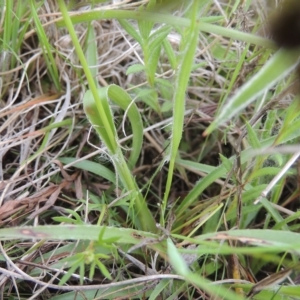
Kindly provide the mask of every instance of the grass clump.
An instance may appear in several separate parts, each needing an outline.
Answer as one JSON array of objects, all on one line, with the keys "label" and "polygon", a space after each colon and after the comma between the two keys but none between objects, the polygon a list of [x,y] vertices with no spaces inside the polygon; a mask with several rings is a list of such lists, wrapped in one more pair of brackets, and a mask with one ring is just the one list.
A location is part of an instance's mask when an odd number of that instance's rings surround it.
[{"label": "grass clump", "polygon": [[299,194],[298,170],[299,110],[298,49],[277,49],[264,27],[270,8],[257,1],[153,1],[53,1],[29,1],[30,11],[24,2],[2,1],[1,62],[1,134],[0,197],[2,297],[24,299],[128,299],[292,299],[300,295],[298,274],[299,216],[296,205]]}]

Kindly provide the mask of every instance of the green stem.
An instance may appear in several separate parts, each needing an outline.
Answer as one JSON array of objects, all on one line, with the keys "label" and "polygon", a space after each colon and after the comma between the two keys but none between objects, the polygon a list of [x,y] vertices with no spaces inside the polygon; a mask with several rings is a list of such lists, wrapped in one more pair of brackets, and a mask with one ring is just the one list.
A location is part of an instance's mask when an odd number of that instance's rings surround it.
[{"label": "green stem", "polygon": [[105,113],[100,99],[97,91],[97,87],[94,80],[92,75],[80,44],[73,26],[73,24],[69,15],[67,9],[63,0],[58,0],[58,3],[63,16],[64,21],[67,28],[71,37],[73,43],[79,59],[82,66],[88,82],[91,91],[94,98],[103,123],[106,131],[107,131],[109,137],[111,138],[110,143],[115,149],[117,146],[117,141],[113,138],[114,134],[107,117]]}]

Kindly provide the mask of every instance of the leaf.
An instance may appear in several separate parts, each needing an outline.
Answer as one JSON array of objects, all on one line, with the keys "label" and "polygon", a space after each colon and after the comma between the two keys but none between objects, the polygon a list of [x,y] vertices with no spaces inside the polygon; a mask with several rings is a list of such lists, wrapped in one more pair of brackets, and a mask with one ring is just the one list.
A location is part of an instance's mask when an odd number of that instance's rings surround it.
[{"label": "leaf", "polygon": [[108,128],[105,127],[96,103],[91,91],[89,90],[84,94],[83,101],[84,110],[86,115],[101,139],[105,144],[111,153],[115,154],[117,150],[116,137],[117,135],[113,120],[113,116],[107,100],[107,93],[108,87],[104,87],[106,88],[101,88],[97,89],[98,94],[104,111],[101,113],[106,115],[110,129],[113,135],[113,136],[109,135]]},{"label": "leaf", "polygon": [[89,23],[88,31],[87,40],[86,59],[88,64],[90,68],[90,71],[93,77],[96,78],[98,70],[98,69],[94,67],[97,65],[98,54],[97,45],[97,40],[95,34],[94,28]]},{"label": "leaf", "polygon": [[273,86],[277,82],[282,79],[296,67],[299,55],[299,50],[289,51],[281,48],[260,70],[260,71],[247,81],[224,106],[220,109],[218,114],[215,119],[203,134],[208,135],[219,126],[229,120],[233,117],[238,115],[239,112],[250,104],[265,91]]},{"label": "leaf", "polygon": [[256,132],[258,132],[254,130],[250,124],[246,121],[246,125],[248,133],[248,138],[247,140],[253,149],[257,149],[261,147],[261,145],[258,138]]},{"label": "leaf", "polygon": [[[157,69],[158,63],[160,56],[161,49],[161,45],[160,44],[155,47],[157,48],[153,48],[150,54],[147,64],[147,69],[148,81],[151,87],[155,86],[154,85],[155,79],[155,73]],[[157,99],[157,96],[156,97]]]},{"label": "leaf", "polygon": [[88,171],[92,173],[102,177],[107,180],[115,184],[115,174],[110,170],[104,166],[98,163],[87,160],[83,160],[78,162],[78,158],[66,157],[61,157],[57,159],[65,164],[72,164],[76,168],[77,168]]},{"label": "leaf", "polygon": [[168,40],[169,39],[164,39],[163,42],[163,47],[167,56],[171,66],[174,71],[177,67],[177,59],[173,48]]},{"label": "leaf", "polygon": [[149,45],[149,52],[152,53],[157,46],[162,44],[163,42],[171,31],[173,29],[169,26],[164,26],[154,32],[151,36],[148,43]]},{"label": "leaf", "polygon": [[160,281],[155,287],[151,293],[151,297],[150,295],[149,300],[154,300],[159,299],[159,296],[162,295],[163,291],[168,288],[169,282],[169,280],[168,279],[164,279]]},{"label": "leaf", "polygon": [[[83,263],[83,258],[82,254],[78,254],[71,257],[69,257],[66,259],[60,260],[62,261],[64,260],[72,262],[72,266],[71,267],[65,275],[60,279],[59,284],[60,285],[62,286],[63,285],[69,280],[73,273],[75,273],[76,269]],[[79,279],[84,279],[82,278],[81,278]]]},{"label": "leaf", "polygon": [[142,44],[142,39],[138,32],[137,31],[127,20],[123,19],[120,19],[118,20],[121,25],[126,31],[129,35],[133,37],[141,46]]},{"label": "leaf", "polygon": [[139,156],[142,147],[143,137],[143,126],[140,114],[135,104],[127,93],[120,87],[116,85],[111,85],[104,88],[99,88],[98,91],[99,96],[115,137],[110,137],[102,121],[95,102],[90,91],[87,91],[84,96],[83,103],[86,114],[89,120],[100,137],[100,138],[107,146],[112,154],[115,154],[118,150],[112,142],[113,139],[117,140],[117,135],[113,120],[113,116],[110,108],[108,104],[109,100],[111,100],[120,106],[124,110],[126,111],[131,123],[133,135],[131,153],[128,162],[131,168],[133,168]]},{"label": "leaf", "polygon": [[104,276],[109,279],[112,280],[112,278],[109,272],[105,266],[98,260],[96,261],[96,265],[97,265]]},{"label": "leaf", "polygon": [[137,94],[137,98],[141,101],[147,104],[147,106],[148,106],[155,111],[158,112],[160,109],[157,96],[157,92],[152,88],[144,88],[139,90]]},{"label": "leaf", "polygon": [[151,21],[139,20],[138,23],[139,31],[144,41],[148,40],[149,37],[154,24],[155,23]]},{"label": "leaf", "polygon": [[170,261],[171,264],[174,270],[179,274],[183,276],[185,276],[190,272],[188,267],[187,265],[180,254],[170,238],[168,238],[167,241],[168,250],[168,254]]},{"label": "leaf", "polygon": [[258,293],[264,289],[265,289],[272,286],[277,285],[283,281],[291,274],[292,270],[293,269],[286,269],[279,272],[273,274],[263,279],[257,283],[252,287],[250,291],[247,295],[247,297],[251,297]]},{"label": "leaf", "polygon": [[116,85],[110,85],[108,89],[108,96],[110,100],[114,102],[118,105],[125,111],[130,121],[132,130],[132,135],[133,135],[132,139],[131,152],[130,156],[128,160],[128,164],[131,169],[134,167],[139,157],[142,148],[143,138],[143,123],[140,114],[136,105],[131,98],[127,92],[120,87]]},{"label": "leaf", "polygon": [[227,158],[220,153],[219,155],[223,165],[224,165],[228,173],[229,172],[232,170],[233,167],[233,164],[231,160]]},{"label": "leaf", "polygon": [[132,65],[127,69],[126,74],[127,75],[131,74],[138,73],[145,70],[145,66],[141,64],[136,64]]},{"label": "leaf", "polygon": [[257,229],[243,229],[239,230],[232,230],[220,232],[205,234],[197,237],[197,240],[201,241],[209,239],[210,240],[237,240],[248,244],[255,245],[259,245],[273,247],[277,246],[280,247],[286,247],[286,250],[291,249],[292,251],[295,247],[300,245],[300,234],[284,230],[275,230],[263,229],[265,230]]}]

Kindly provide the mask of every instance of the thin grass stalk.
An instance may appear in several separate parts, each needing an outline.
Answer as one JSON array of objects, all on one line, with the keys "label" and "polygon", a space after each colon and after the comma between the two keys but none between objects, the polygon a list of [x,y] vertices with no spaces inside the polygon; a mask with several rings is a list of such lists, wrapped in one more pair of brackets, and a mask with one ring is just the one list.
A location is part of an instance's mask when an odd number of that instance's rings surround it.
[{"label": "thin grass stalk", "polygon": [[82,49],[78,39],[72,22],[65,4],[63,0],[58,0],[59,7],[61,11],[65,24],[68,30],[74,46],[79,59],[82,66],[88,82],[89,87],[95,100],[96,105],[103,123],[106,131],[110,140],[110,145],[114,148],[118,147],[116,140],[114,138],[114,134],[107,117],[105,113],[99,96],[97,91],[97,87],[93,77],[90,70],[89,66],[86,60]]},{"label": "thin grass stalk", "polygon": [[162,226],[164,226],[164,217],[172,182],[173,175],[175,166],[175,162],[182,135],[184,119],[186,92],[194,60],[195,52],[197,48],[199,31],[197,20],[198,13],[199,1],[195,1],[191,7],[191,25],[188,31],[188,35],[186,39],[183,39],[187,42],[184,48],[184,52],[182,60],[178,70],[177,79],[175,86],[174,97],[174,103],[172,129],[172,133],[170,146],[169,159],[170,160],[166,186],[165,192],[161,209],[161,217],[160,221]]},{"label": "thin grass stalk", "polygon": [[34,21],[37,34],[39,39],[47,67],[47,68],[55,86],[57,90],[60,90],[59,75],[55,60],[52,54],[52,50],[50,45],[46,34],[38,16],[36,9],[36,5],[37,5],[35,1],[31,0],[30,4],[32,16]]},{"label": "thin grass stalk", "polygon": [[[145,20],[152,21],[159,24],[163,23],[165,24],[182,27],[189,27],[191,24],[190,19],[181,17],[174,16],[169,14],[161,13],[156,13],[145,11],[137,11],[115,10],[108,10],[102,11],[96,10],[94,11],[82,12],[78,14],[71,16],[71,19],[74,24],[91,21],[91,20],[108,19],[118,19],[116,20],[124,19]],[[198,25],[201,31],[229,38],[235,39],[256,45],[261,46],[272,49],[276,49],[276,46],[274,42],[270,40],[257,35],[244,32],[234,29],[211,24],[210,23],[218,20],[218,18],[222,19],[222,17],[202,17],[200,22],[196,25]],[[59,20],[57,22],[58,26],[64,26],[63,21]]]}]

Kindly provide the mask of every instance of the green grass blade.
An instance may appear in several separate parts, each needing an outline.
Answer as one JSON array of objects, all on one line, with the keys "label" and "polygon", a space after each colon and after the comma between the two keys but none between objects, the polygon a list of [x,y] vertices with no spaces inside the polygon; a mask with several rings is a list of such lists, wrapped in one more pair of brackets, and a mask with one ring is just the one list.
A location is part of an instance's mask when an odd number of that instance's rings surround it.
[{"label": "green grass blade", "polygon": [[13,1],[7,0],[6,1],[5,7],[4,24],[3,43],[3,50],[8,50],[10,49],[10,45],[12,38],[11,21],[14,18],[12,17],[13,11]]},{"label": "green grass blade", "polygon": [[209,134],[219,126],[233,117],[238,115],[239,112],[254,101],[265,91],[273,86],[277,82],[285,77],[292,69],[296,67],[299,56],[299,51],[290,51],[281,49],[260,69],[260,71],[245,83],[241,88],[220,110],[220,111],[210,126],[206,129],[205,134]]},{"label": "green grass blade", "polygon": [[96,35],[93,27],[89,23],[88,30],[87,39],[86,56],[87,62],[90,67],[91,75],[92,73],[93,78],[96,78],[98,70],[96,67],[97,66],[98,56],[97,50]]},{"label": "green grass blade", "polygon": [[[86,60],[82,49],[78,39],[72,22],[64,2],[63,0],[58,0],[58,4],[62,13],[63,18],[75,48],[87,79],[92,95],[95,100],[95,105],[97,108],[96,118],[98,113],[100,114],[101,121],[104,127],[107,132],[107,136],[109,140],[108,144],[112,149],[117,147],[117,143],[115,139],[115,134],[113,130],[115,128],[111,124],[106,115],[107,109],[106,107],[103,107],[102,102],[99,96],[96,85],[88,64]],[[92,101],[92,99],[89,100]]]},{"label": "green grass blade", "polygon": [[[94,11],[82,12],[78,15],[71,16],[71,19],[74,25],[75,24],[83,22],[88,22],[92,20],[107,19],[123,19],[146,20],[152,21],[159,24],[162,23],[175,26],[183,27],[185,28],[190,26],[191,22],[188,18],[179,17],[168,14],[153,12],[143,11],[109,10],[104,11]],[[261,37],[257,35],[244,32],[226,27],[210,24],[210,22],[214,22],[221,19],[217,17],[212,17],[202,17],[199,21],[199,30],[205,32],[214,34],[250,43],[255,45],[262,46],[267,48],[276,49],[276,46],[273,41]],[[58,26],[64,26],[64,21],[57,21]]]},{"label": "green grass blade", "polygon": [[[87,171],[104,178],[114,184],[116,183],[115,176],[115,174],[110,170],[104,166],[98,163],[87,160],[83,160],[73,164],[74,167],[77,168]],[[59,160],[60,161],[64,164],[68,164],[73,163],[73,162],[78,160],[78,158],[66,157],[60,157]]]},{"label": "green grass blade", "polygon": [[190,75],[194,61],[194,57],[198,42],[198,29],[197,23],[198,1],[195,1],[193,6],[191,10],[192,20],[191,26],[188,32],[188,41],[184,48],[184,52],[182,60],[178,70],[174,93],[174,105],[173,112],[172,133],[170,145],[170,152],[166,158],[167,162],[169,159],[169,166],[166,187],[163,201],[162,205],[161,222],[163,223],[166,208],[171,187],[177,153],[182,136],[182,134],[184,119],[186,92],[189,80]]},{"label": "green grass blade", "polygon": [[36,1],[31,0],[30,2],[31,12],[35,23],[36,29],[37,34],[39,38],[47,67],[52,79],[55,86],[58,91],[60,90],[59,74],[55,60],[53,56],[51,47],[49,43],[48,38],[41,23],[37,14],[36,7]]},{"label": "green grass blade", "polygon": [[212,296],[218,296],[216,295],[222,296],[222,299],[234,300],[237,299],[245,299],[237,295],[233,292],[228,289],[221,286],[215,286],[211,285],[210,281],[192,273],[189,269],[182,257],[173,243],[169,238],[168,240],[168,254],[170,258],[170,262],[172,266],[179,275],[183,276],[186,280],[190,282],[209,293]]},{"label": "green grass blade", "polygon": [[128,94],[120,87],[116,85],[110,85],[108,89],[108,95],[109,99],[116,103],[116,104],[126,112],[131,124],[133,137],[132,138],[132,145],[130,150],[131,152],[130,156],[128,160],[129,167],[132,169],[135,165],[139,157],[140,153],[142,149],[143,137],[143,125],[142,120],[140,114],[136,105]]},{"label": "green grass blade", "polygon": [[[83,98],[83,105],[85,113],[88,119],[93,126],[96,131],[111,153],[115,154],[118,148],[117,141],[117,135],[113,120],[113,116],[109,105],[107,97],[108,87],[103,88],[98,88],[97,93],[99,101],[93,97],[95,96],[90,89],[85,94]],[[109,126],[105,125],[102,116],[105,115]],[[102,103],[98,106],[97,103]],[[99,111],[99,106],[101,108]]]},{"label": "green grass blade", "polygon": [[134,27],[125,19],[120,19],[119,22],[124,29],[125,29],[127,33],[131,36],[141,45],[143,44],[143,41],[141,37]]}]

